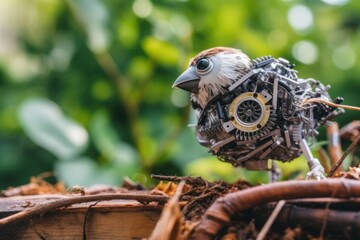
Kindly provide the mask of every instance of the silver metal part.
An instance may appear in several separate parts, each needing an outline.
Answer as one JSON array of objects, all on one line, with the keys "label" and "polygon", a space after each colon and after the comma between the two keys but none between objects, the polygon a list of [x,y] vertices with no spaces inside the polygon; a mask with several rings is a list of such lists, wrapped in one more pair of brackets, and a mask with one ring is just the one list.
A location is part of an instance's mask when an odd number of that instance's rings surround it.
[{"label": "silver metal part", "polygon": [[303,153],[308,162],[311,162],[314,158],[310,149],[305,139],[302,139],[300,142],[300,146]]},{"label": "silver metal part", "polygon": [[265,98],[266,102],[268,102],[272,97],[272,95],[267,92],[268,91],[263,90],[259,93]]},{"label": "silver metal part", "polygon": [[278,78],[275,78],[274,80],[273,91],[273,95],[274,97],[272,99],[272,104],[274,109],[277,109],[278,91]]},{"label": "silver metal part", "polygon": [[245,75],[239,80],[234,83],[234,84],[229,87],[229,91],[232,91],[240,85],[246,80],[253,76],[253,75],[258,73],[262,71],[261,69],[256,69],[254,70],[253,70],[249,72]]},{"label": "silver metal part", "polygon": [[287,84],[291,84],[297,86],[300,84],[296,81],[287,77],[281,76],[281,79],[286,81],[287,82],[289,83]]},{"label": "silver metal part", "polygon": [[235,127],[232,123],[231,121],[226,121],[228,122],[223,122],[222,125],[224,128],[226,132],[230,132],[235,129]]},{"label": "silver metal part", "polygon": [[300,142],[300,146],[303,153],[307,161],[308,165],[310,169],[310,172],[308,173],[306,178],[309,179],[312,177],[318,180],[323,179],[325,178],[324,173],[324,169],[321,165],[318,159],[314,158],[310,149],[305,139],[302,139]]},{"label": "silver metal part", "polygon": [[286,65],[289,65],[290,63],[288,60],[280,57],[277,59],[282,63]]}]

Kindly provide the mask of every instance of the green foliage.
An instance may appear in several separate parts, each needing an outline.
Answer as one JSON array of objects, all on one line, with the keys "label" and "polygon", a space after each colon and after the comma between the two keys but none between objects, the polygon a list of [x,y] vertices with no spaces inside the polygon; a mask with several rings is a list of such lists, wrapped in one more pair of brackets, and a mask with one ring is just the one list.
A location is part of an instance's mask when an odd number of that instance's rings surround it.
[{"label": "green foliage", "polygon": [[[343,95],[346,104],[360,105],[360,101],[355,90],[360,87],[360,70],[358,58],[360,51],[360,5],[358,1],[338,0],[307,1],[303,0],[249,1],[136,0],[132,1],[70,0],[65,1],[23,0],[0,1],[0,187],[26,183],[29,177],[47,171],[53,171],[69,185],[76,184],[90,185],[96,183],[118,184],[125,175],[144,182],[149,173],[164,174],[207,174],[211,177],[233,180],[238,176],[244,176],[255,182],[266,182],[266,174],[235,170],[211,157],[196,141],[192,129],[185,126],[194,121],[188,108],[188,94],[171,88],[173,81],[186,66],[189,58],[203,49],[220,45],[240,48],[252,58],[270,54],[287,58],[296,64],[301,78],[312,77],[332,85],[331,93],[334,97]],[[358,112],[349,112],[338,119],[340,126],[358,117]],[[298,164],[285,164],[285,172],[295,172]],[[319,139],[326,139],[322,130]]]},{"label": "green foliage", "polygon": [[46,99],[28,99],[19,109],[19,117],[20,123],[28,136],[32,141],[55,155],[58,159],[65,160],[71,159],[81,153],[86,147],[88,140],[88,135],[85,129],[77,123],[70,119],[66,118],[56,104]]}]

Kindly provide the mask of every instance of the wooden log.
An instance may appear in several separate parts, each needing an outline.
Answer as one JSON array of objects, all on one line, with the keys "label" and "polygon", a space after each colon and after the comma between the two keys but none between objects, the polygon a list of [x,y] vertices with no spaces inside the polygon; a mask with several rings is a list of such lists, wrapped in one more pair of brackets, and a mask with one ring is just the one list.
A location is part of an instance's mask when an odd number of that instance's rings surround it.
[{"label": "wooden log", "polygon": [[[342,239],[360,239],[360,230],[359,232],[360,224],[360,218],[359,205],[351,210],[336,210],[328,207],[318,208],[300,207],[294,204],[286,204],[277,217],[272,227],[273,230],[282,231],[289,227],[294,228],[300,225],[303,230],[308,231],[316,236],[320,234],[323,230],[326,235],[339,236],[343,235]],[[256,225],[260,228],[262,227],[272,213],[276,205],[272,203],[264,205],[256,209],[254,213],[256,221]],[[350,201],[350,205],[354,205],[354,202]]]},{"label": "wooden log", "polygon": [[[144,205],[134,200],[114,200],[98,202],[95,206],[95,202],[76,204],[66,208],[58,209],[40,216],[33,217],[29,221],[10,224],[5,226],[0,229],[0,239],[100,239],[139,239],[149,237],[156,224],[161,212],[162,206],[154,204]],[[61,195],[48,195],[46,196],[38,195],[35,196],[0,198],[0,218],[8,216],[36,205],[47,203],[56,199],[65,197]]]}]

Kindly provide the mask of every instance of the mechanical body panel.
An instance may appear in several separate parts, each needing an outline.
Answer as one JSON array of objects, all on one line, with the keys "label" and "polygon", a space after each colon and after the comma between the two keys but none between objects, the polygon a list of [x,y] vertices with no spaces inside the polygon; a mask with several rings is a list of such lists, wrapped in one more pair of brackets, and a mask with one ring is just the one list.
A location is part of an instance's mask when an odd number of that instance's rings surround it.
[{"label": "mechanical body panel", "polygon": [[[304,141],[309,138],[314,137],[318,134],[316,129],[332,118],[342,113],[343,109],[337,109],[321,103],[315,103],[307,104],[305,100],[315,98],[320,98],[327,101],[332,102],[327,91],[328,87],[313,79],[299,79],[296,72],[288,61],[282,58],[276,59],[270,56],[265,56],[252,61],[252,69],[229,87],[225,94],[216,95],[203,109],[193,103],[193,108],[200,113],[196,127],[196,136],[200,144],[206,147],[221,160],[230,163],[235,166],[241,166],[254,170],[267,169],[267,159],[279,160],[284,162],[292,160],[308,149],[304,149]],[[340,103],[342,99],[338,98],[333,102]]]}]

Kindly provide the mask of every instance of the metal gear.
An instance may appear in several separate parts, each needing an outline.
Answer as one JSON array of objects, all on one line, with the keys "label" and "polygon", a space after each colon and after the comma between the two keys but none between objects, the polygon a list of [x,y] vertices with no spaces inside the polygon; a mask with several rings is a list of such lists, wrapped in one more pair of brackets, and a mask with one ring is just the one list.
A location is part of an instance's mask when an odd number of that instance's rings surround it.
[{"label": "metal gear", "polygon": [[229,111],[230,119],[236,128],[242,131],[247,132],[254,132],[264,127],[267,122],[269,118],[270,110],[269,106],[266,105],[266,100],[263,95],[256,93],[251,92],[247,92],[240,95],[234,99],[230,106]]}]

